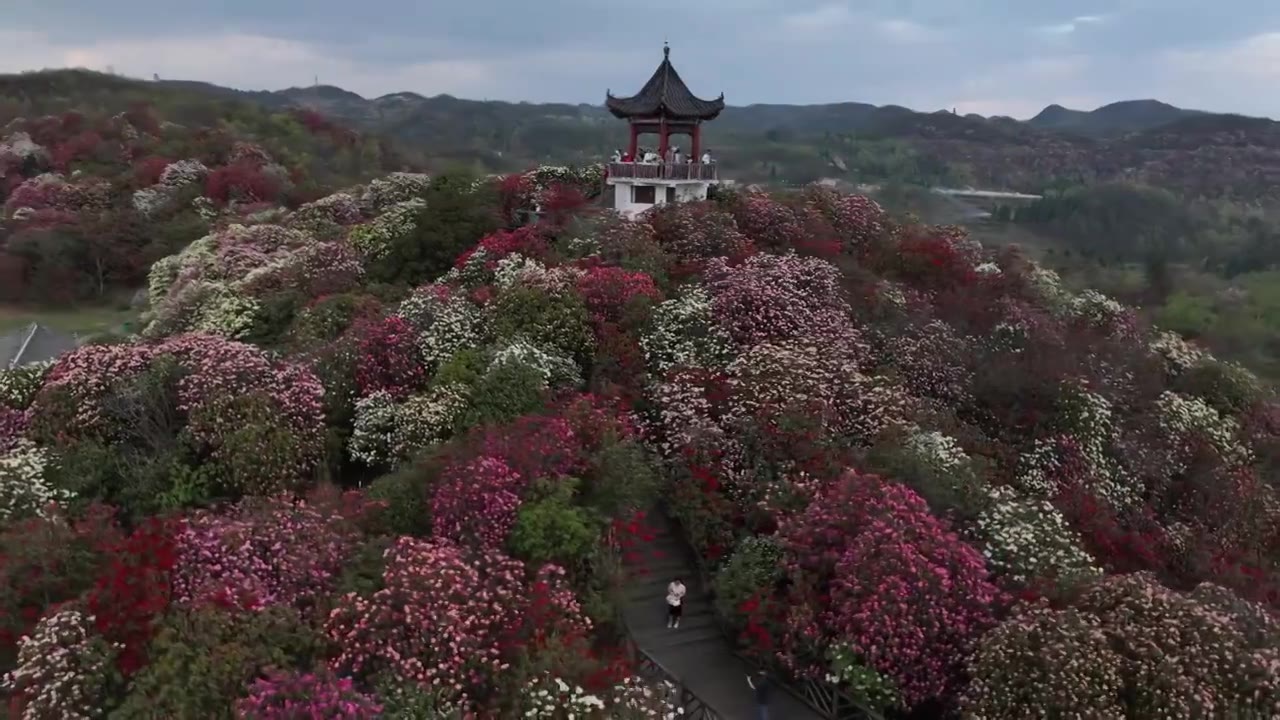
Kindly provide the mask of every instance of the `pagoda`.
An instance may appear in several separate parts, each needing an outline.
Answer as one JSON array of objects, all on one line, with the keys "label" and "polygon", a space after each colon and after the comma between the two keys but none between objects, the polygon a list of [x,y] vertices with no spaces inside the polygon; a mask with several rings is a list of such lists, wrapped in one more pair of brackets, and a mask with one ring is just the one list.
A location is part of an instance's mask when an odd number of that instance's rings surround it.
[{"label": "pagoda", "polygon": [[[628,151],[622,162],[611,162],[608,168],[607,184],[615,188],[614,208],[628,218],[656,205],[670,202],[705,199],[711,185],[718,183],[718,171],[715,162],[702,163],[701,123],[715,119],[725,107],[723,94],[713,100],[699,99],[690,91],[670,61],[670,48],[664,43],[662,62],[638,93],[630,97],[616,97],[609,91],[606,95],[606,107],[614,116],[628,121],[630,129]],[[659,147],[647,163],[639,146],[640,135],[657,134]],[[688,135],[691,146],[677,154],[670,141],[673,135]]]}]

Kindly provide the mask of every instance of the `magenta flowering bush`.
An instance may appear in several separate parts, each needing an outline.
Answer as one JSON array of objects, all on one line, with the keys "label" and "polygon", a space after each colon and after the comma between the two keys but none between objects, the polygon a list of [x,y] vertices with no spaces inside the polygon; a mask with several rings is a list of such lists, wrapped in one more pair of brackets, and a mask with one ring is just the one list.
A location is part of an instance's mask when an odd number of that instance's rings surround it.
[{"label": "magenta flowering bush", "polygon": [[962,666],[978,638],[992,626],[1003,595],[991,581],[982,555],[952,532],[945,522],[932,515],[924,501],[910,489],[877,477],[850,472],[821,491],[803,513],[781,525],[778,538],[784,552],[786,571],[793,582],[788,637],[782,652],[788,662],[800,666],[812,661],[803,654],[836,642],[844,644],[866,665],[890,679],[908,707],[932,698],[944,697],[960,686]]},{"label": "magenta flowering bush", "polygon": [[434,530],[437,535],[457,542],[494,550],[500,549],[505,543],[515,522],[521,495],[529,480],[508,466],[500,457],[483,456],[464,464],[451,466],[444,472],[431,500],[431,509]]},{"label": "magenta flowering bush", "polygon": [[286,498],[256,499],[246,499],[226,513],[198,512],[187,518],[176,539],[177,564],[173,579],[174,602],[192,605],[210,604],[252,610],[281,605],[304,609],[334,589],[345,564],[356,548],[359,535],[352,521],[333,507],[311,505]]},{"label": "magenta flowering bush", "polygon": [[255,680],[246,697],[238,701],[235,708],[236,716],[242,720],[309,720],[313,718],[323,718],[337,720],[371,720],[382,717],[382,708],[373,697],[358,691],[351,678],[337,678],[328,673],[302,673],[296,672],[272,672],[266,677]]}]

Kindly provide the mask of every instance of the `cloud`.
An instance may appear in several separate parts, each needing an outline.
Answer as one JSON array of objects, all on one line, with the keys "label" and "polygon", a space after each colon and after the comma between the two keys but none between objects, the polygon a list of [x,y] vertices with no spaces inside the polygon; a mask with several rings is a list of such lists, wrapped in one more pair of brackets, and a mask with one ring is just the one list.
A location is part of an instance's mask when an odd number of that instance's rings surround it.
[{"label": "cloud", "polygon": [[1246,37],[1234,42],[1192,49],[1171,49],[1158,54],[1151,64],[1150,76],[1153,93],[1173,103],[1208,109],[1229,109],[1240,113],[1263,115],[1274,114],[1278,111],[1274,98],[1275,87],[1280,87],[1280,32],[1267,32]]},{"label": "cloud", "polygon": [[317,76],[321,83],[335,85],[370,96],[406,91],[429,95],[444,93],[468,97],[511,98],[525,96],[530,77],[580,74],[583,68],[608,77],[653,63],[652,52],[641,57],[637,53],[578,50],[540,50],[500,57],[482,55],[394,64],[359,61],[321,46],[291,39],[239,33],[109,40],[79,45],[57,43],[38,33],[0,31],[0,73],[46,68],[77,67],[114,72],[133,77],[150,78],[154,72],[167,79],[197,79],[242,89],[272,89],[310,85]]},{"label": "cloud", "polygon": [[1067,22],[1045,25],[1038,28],[1040,32],[1051,35],[1068,35],[1074,33],[1083,27],[1097,25],[1105,23],[1110,17],[1106,15],[1081,15],[1073,18]]},{"label": "cloud", "polygon": [[850,24],[855,16],[847,5],[839,3],[831,3],[809,10],[784,16],[781,22],[784,28],[793,32],[806,33],[821,32],[844,27]]}]

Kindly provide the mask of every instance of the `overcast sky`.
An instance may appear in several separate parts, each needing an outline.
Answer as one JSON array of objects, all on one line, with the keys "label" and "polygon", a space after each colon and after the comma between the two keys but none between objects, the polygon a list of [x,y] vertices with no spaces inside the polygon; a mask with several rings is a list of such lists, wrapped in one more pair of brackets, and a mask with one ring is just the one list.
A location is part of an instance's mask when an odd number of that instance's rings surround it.
[{"label": "overcast sky", "polygon": [[372,97],[399,91],[505,100],[601,102],[607,88],[626,95],[638,90],[660,60],[663,38],[670,40],[673,60],[696,94],[712,97],[723,91],[729,104],[856,101],[1029,117],[1051,102],[1086,110],[1115,100],[1153,97],[1185,107],[1280,117],[1280,0],[876,0],[646,0],[638,4],[595,0],[243,0],[6,0],[0,32],[0,72],[76,65],[146,78],[197,79],[247,89],[276,89],[313,83],[313,78]]}]

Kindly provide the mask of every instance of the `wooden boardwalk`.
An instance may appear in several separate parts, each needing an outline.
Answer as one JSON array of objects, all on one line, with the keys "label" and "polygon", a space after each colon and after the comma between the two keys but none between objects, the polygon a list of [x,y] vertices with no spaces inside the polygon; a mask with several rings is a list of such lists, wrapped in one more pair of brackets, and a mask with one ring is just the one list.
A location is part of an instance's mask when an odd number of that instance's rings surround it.
[{"label": "wooden boardwalk", "polygon": [[[719,720],[753,720],[758,716],[752,691],[745,678],[753,669],[735,654],[733,647],[716,622],[707,589],[701,586],[697,571],[687,548],[662,516],[653,513],[650,520],[658,525],[655,540],[636,550],[640,557],[629,563],[637,572],[627,586],[624,618],[635,644],[667,674],[675,677],[705,708],[686,708],[685,717]],[[776,683],[771,691],[770,720],[821,720],[821,715]],[[666,627],[666,586],[678,574],[688,588],[681,626],[673,630]]]}]

